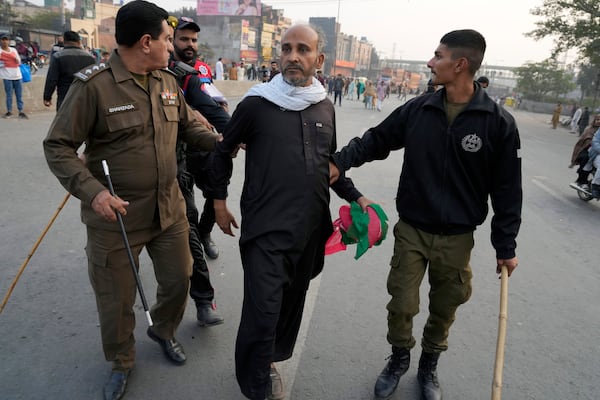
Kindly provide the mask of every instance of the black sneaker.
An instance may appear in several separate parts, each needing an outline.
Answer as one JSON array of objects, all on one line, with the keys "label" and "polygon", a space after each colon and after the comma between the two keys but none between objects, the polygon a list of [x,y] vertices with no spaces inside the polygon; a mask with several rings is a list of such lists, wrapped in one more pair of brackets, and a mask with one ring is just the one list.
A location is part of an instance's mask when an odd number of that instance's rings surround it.
[{"label": "black sneaker", "polygon": [[9,118],[13,115],[12,114],[11,112],[9,112],[5,113],[2,117],[3,118]]},{"label": "black sneaker", "polygon": [[19,117],[21,119],[28,119],[28,116],[23,112],[19,112],[18,118]]}]

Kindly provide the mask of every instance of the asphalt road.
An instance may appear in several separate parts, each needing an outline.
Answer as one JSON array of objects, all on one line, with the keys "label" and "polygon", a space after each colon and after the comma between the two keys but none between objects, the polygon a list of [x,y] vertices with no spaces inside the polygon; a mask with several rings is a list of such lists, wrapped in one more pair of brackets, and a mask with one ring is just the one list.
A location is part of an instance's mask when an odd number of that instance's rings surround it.
[{"label": "asphalt road", "polygon": [[[523,143],[524,197],[523,223],[518,242],[519,267],[510,279],[508,327],[505,358],[503,394],[506,400],[597,400],[600,378],[598,298],[600,283],[600,248],[597,244],[600,203],[580,201],[568,184],[575,179],[575,172],[567,168],[575,137],[563,129],[551,130],[548,116],[515,111]],[[85,232],[79,218],[78,200],[71,198],[33,256],[0,318],[0,399],[100,399],[110,365],[103,360],[94,298],[88,279],[84,250]],[[358,262],[353,259],[354,249],[327,257],[324,273],[312,283],[295,357],[281,366],[289,399],[349,400],[371,399],[375,380],[391,351],[386,339],[386,280],[393,241],[390,236],[381,246],[369,250]],[[177,336],[187,350],[188,362],[180,368],[168,363],[157,345],[145,336],[146,324],[139,300],[137,307],[137,362],[125,399],[197,399],[242,400],[234,375],[233,347],[241,308],[242,275],[236,239],[214,232],[222,255],[209,263],[219,309],[226,319],[223,325],[203,329],[196,325],[194,307],[190,302]],[[66,193],[46,167],[41,145],[54,113],[32,114],[29,120],[0,120],[0,175],[3,188],[0,198],[0,296],[4,297],[19,268]],[[450,349],[440,358],[439,377],[447,400],[478,400],[490,398],[496,340],[500,284],[495,271],[495,256],[489,241],[489,220],[476,231],[476,246],[473,254],[474,292],[470,301],[460,308],[450,335]],[[354,181],[364,194],[380,203],[393,223],[396,219],[394,200],[402,158],[402,151],[351,172]],[[399,102],[391,98],[381,112],[364,110],[362,103],[347,101],[337,108],[338,141],[340,145],[382,120]],[[417,344],[410,369],[402,379],[393,399],[418,400],[416,370],[419,351]],[[229,203],[239,216],[238,202],[242,185],[243,153],[236,161]],[[141,261],[141,273],[147,297],[153,302],[155,287],[151,264],[146,254]],[[415,320],[415,335],[418,339],[427,313],[427,281],[422,285],[422,312]],[[331,208],[334,216],[342,202],[333,195]]]}]

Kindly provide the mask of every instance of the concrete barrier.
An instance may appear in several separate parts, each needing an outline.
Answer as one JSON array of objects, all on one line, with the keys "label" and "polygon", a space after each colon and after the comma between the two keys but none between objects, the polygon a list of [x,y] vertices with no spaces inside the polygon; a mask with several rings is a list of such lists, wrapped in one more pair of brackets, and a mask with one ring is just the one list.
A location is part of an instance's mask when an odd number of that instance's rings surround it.
[{"label": "concrete barrier", "polygon": [[[45,76],[40,76],[32,75],[32,82],[23,83],[23,93],[24,113],[46,112],[55,109],[56,99],[56,93],[54,94],[52,102],[54,104],[49,108],[44,106],[43,101],[43,93],[45,82]],[[215,81],[215,86],[229,99],[233,99],[241,97],[253,86],[259,83],[258,81]],[[0,114],[4,114],[6,111],[5,93],[2,87],[0,90]],[[13,113],[17,112],[16,99],[13,92]]]}]

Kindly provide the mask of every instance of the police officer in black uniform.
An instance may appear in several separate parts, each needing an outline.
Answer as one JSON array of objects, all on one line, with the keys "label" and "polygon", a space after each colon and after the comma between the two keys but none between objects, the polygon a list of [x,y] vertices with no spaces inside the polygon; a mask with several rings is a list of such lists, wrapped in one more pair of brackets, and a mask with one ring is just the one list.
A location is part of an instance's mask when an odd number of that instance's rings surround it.
[{"label": "police officer in black uniform", "polygon": [[[178,169],[178,181],[186,202],[186,212],[190,227],[190,246],[194,260],[191,281],[190,294],[196,305],[198,322],[200,326],[211,326],[223,323],[224,319],[217,311],[214,300],[214,289],[210,281],[208,266],[204,254],[215,259],[218,255],[218,250],[210,238],[210,231],[214,223],[214,208],[207,180],[207,161],[210,153],[206,152],[187,150],[184,143],[179,142],[177,147]],[[200,112],[217,131],[222,132],[230,117],[228,113],[212,98],[203,89],[204,83],[198,75],[198,71],[193,68],[197,57],[197,43],[200,27],[190,18],[182,18],[171,22],[175,29],[174,36],[174,50],[170,64],[171,68],[178,76],[178,83],[184,92],[186,100],[191,107]],[[206,198],[204,209],[201,218],[196,206],[194,196],[194,183],[200,188]]]}]

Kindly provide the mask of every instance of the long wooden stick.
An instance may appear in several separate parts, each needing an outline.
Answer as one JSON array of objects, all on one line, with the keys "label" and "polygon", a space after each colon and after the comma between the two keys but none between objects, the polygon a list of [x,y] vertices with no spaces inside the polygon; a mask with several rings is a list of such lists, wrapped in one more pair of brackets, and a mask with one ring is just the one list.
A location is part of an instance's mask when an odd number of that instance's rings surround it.
[{"label": "long wooden stick", "polygon": [[64,207],[70,196],[70,193],[67,193],[56,211],[35,243],[29,253],[27,257],[21,266],[18,272],[10,286],[8,291],[4,298],[0,307],[0,314],[1,314],[13,291],[20,277],[24,271],[28,263],[37,249],[39,245],[62,209]]},{"label": "long wooden stick", "polygon": [[508,313],[508,269],[505,265],[501,267],[501,284],[500,305],[498,327],[498,333],[496,351],[496,355],[494,371],[494,377],[492,387],[492,400],[501,400],[502,378],[504,359],[504,354]]}]

